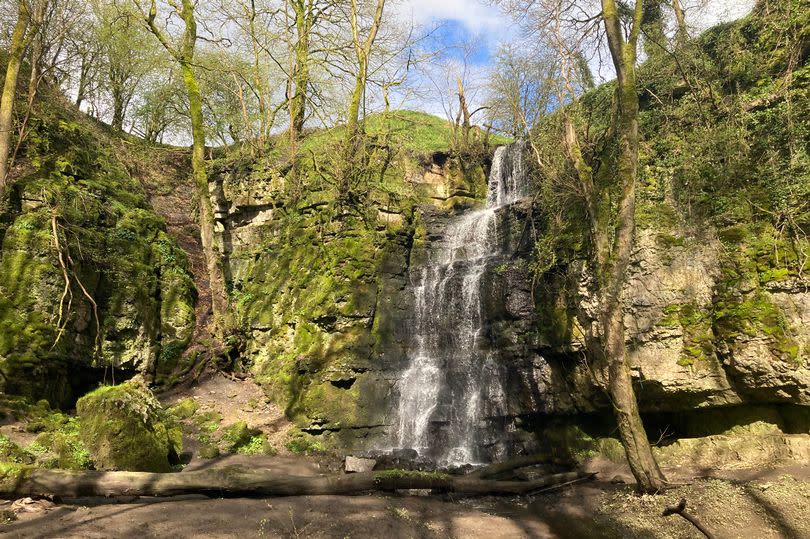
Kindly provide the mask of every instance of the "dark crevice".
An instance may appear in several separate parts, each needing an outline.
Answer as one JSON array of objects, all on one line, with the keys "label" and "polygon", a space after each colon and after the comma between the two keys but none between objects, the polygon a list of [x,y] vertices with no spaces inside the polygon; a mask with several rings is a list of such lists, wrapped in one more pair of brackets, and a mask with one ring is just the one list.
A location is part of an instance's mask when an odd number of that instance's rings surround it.
[{"label": "dark crevice", "polygon": [[330,384],[335,387],[341,389],[347,390],[351,388],[354,384],[356,382],[356,378],[350,378],[348,379],[334,380],[330,380]]}]

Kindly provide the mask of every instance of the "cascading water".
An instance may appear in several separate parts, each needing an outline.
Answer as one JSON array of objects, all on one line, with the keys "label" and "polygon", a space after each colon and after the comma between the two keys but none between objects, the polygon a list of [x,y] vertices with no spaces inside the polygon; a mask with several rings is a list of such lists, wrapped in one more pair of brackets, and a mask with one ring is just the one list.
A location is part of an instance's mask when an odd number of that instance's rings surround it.
[{"label": "cascading water", "polygon": [[[431,242],[424,265],[411,269],[411,283],[415,297],[414,330],[409,354],[410,364],[399,382],[398,420],[395,443],[401,448],[415,449],[421,458],[428,458],[441,467],[480,463],[503,451],[492,438],[487,419],[505,414],[505,398],[496,352],[491,345],[487,329],[489,323],[482,295],[482,277],[505,254],[498,238],[498,221],[501,208],[526,196],[528,188],[522,158],[523,144],[514,144],[496,149],[488,182],[487,206],[483,209],[471,211],[454,218],[447,224],[442,241]],[[485,456],[482,445],[489,445]]]}]

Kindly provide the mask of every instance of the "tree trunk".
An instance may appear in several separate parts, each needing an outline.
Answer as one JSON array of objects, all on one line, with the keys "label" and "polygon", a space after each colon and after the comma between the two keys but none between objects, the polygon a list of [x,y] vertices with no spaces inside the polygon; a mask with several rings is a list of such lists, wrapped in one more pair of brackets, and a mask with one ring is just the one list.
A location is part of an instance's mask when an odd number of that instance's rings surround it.
[{"label": "tree trunk", "polygon": [[647,493],[655,493],[661,491],[666,485],[666,480],[653,454],[638,408],[637,400],[632,384],[632,376],[627,362],[624,335],[623,313],[620,305],[612,305],[603,323],[606,354],[609,360],[608,375],[608,391],[612,403],[620,437],[630,467],[640,491]]},{"label": "tree trunk", "polygon": [[686,24],[684,12],[680,0],[672,0],[672,5],[675,15],[677,25],[676,44],[680,45],[688,39],[688,30]]},{"label": "tree trunk", "polygon": [[643,0],[642,30],[644,34],[643,46],[648,58],[653,59],[660,59],[665,51],[666,43],[662,6],[662,0]]},{"label": "tree trunk", "polygon": [[123,131],[124,113],[124,101],[121,92],[113,90],[112,92],[113,102],[113,113],[111,125],[116,131]]},{"label": "tree trunk", "polygon": [[205,134],[202,107],[202,98],[198,83],[189,59],[180,63],[182,74],[189,98],[189,108],[192,127],[192,170],[198,199],[201,242],[206,260],[212,297],[214,328],[217,335],[222,336],[229,330],[231,321],[229,301],[226,289],[220,250],[216,244],[214,213],[208,183],[208,177],[205,161]]},{"label": "tree trunk", "polygon": [[359,112],[362,101],[366,83],[367,71],[367,58],[361,58],[359,67],[348,111],[346,136],[348,141],[354,139],[358,128],[359,120]]},{"label": "tree trunk", "polygon": [[471,129],[471,119],[463,84],[461,78],[457,78],[457,85],[458,95],[462,117],[462,126],[463,148],[467,148],[469,145],[469,136]]},{"label": "tree trunk", "polygon": [[13,111],[16,93],[16,89],[20,66],[27,43],[27,32],[30,19],[30,14],[25,2],[19,2],[19,15],[12,34],[8,57],[8,63],[2,95],[0,99],[0,204],[4,198],[7,176],[11,137],[13,126]]},{"label": "tree trunk", "polygon": [[189,100],[189,112],[192,130],[192,171],[198,199],[201,241],[206,261],[209,276],[212,301],[214,331],[217,337],[222,337],[232,328],[229,300],[225,284],[225,280],[220,251],[217,245],[213,208],[208,183],[208,177],[205,161],[205,131],[200,87],[193,69],[194,54],[197,37],[197,25],[194,12],[195,2],[191,0],[182,0],[180,5],[172,4],[185,25],[179,44],[175,46],[155,21],[158,15],[158,0],[152,0],[149,11],[144,13],[148,27],[163,46],[179,64]]},{"label": "tree trunk", "polygon": [[361,42],[360,37],[360,30],[358,22],[358,8],[356,0],[351,0],[351,26],[356,57],[358,64],[358,70],[355,81],[355,85],[348,112],[346,141],[351,141],[355,138],[359,122],[359,113],[365,92],[367,81],[369,60],[374,42],[378,32],[383,13],[386,0],[377,0],[376,6],[372,22],[365,40]]},{"label": "tree trunk", "polygon": [[306,105],[310,74],[309,57],[309,42],[311,27],[311,19],[313,15],[305,4],[303,0],[293,0],[291,4],[295,13],[296,40],[293,52],[294,56],[294,68],[291,78],[294,93],[289,99],[290,121],[290,140],[293,145],[297,142],[303,129],[306,117]]},{"label": "tree trunk", "polygon": [[532,481],[494,481],[430,473],[394,471],[311,477],[284,475],[268,470],[233,467],[177,473],[73,471],[60,470],[28,469],[20,467],[11,477],[8,470],[0,483],[0,496],[7,497],[42,496],[53,495],[64,497],[99,496],[168,496],[199,493],[238,495],[284,496],[357,494],[369,491],[390,491],[404,489],[435,489],[458,493],[519,495],[579,479],[588,478],[596,474],[574,472],[552,475]]},{"label": "tree trunk", "polygon": [[625,348],[622,293],[634,243],[635,221],[635,184],[637,176],[639,139],[638,130],[639,103],[635,76],[637,43],[642,21],[642,2],[637,0],[632,26],[626,42],[615,0],[602,0],[603,12],[607,39],[617,76],[614,122],[617,141],[616,176],[621,192],[612,251],[610,261],[599,268],[598,282],[601,290],[601,342],[608,364],[608,391],[611,397],[622,442],[632,471],[640,491],[649,493],[658,492],[665,486],[666,480],[653,455],[638,409]]}]

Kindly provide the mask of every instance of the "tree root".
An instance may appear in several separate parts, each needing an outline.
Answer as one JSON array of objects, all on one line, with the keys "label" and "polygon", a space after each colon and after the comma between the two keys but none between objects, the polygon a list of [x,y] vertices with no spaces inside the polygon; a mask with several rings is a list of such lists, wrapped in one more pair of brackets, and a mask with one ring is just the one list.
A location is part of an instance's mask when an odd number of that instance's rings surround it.
[{"label": "tree root", "polygon": [[692,515],[686,511],[686,499],[682,498],[678,505],[665,508],[661,515],[665,517],[675,514],[679,515],[688,521],[708,539],[714,539],[714,535],[709,531]]}]

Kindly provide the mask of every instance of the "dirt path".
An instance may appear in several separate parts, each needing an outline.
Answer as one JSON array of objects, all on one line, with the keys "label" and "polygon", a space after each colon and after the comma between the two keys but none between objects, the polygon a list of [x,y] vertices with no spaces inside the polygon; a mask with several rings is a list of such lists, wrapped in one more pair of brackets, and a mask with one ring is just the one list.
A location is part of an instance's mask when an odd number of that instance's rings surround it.
[{"label": "dirt path", "polygon": [[452,503],[417,497],[373,496],[321,496],[271,499],[238,499],[170,500],[122,505],[73,505],[56,507],[46,512],[7,526],[4,534],[8,537],[89,538],[134,538],[163,537],[206,538],[256,537],[303,538],[382,538],[389,539],[426,537],[481,538],[537,538],[554,537],[547,526],[527,515],[525,519],[501,517]]},{"label": "dirt path", "polygon": [[[189,381],[157,396],[165,407],[170,407],[185,399],[193,399],[197,409],[194,416],[185,421],[188,426],[192,426],[196,418],[207,417],[215,418],[216,425],[211,425],[212,429],[216,427],[211,433],[215,438],[221,433],[222,429],[239,421],[245,421],[250,428],[262,431],[274,451],[281,456],[290,454],[285,445],[288,439],[288,433],[294,426],[286,417],[283,410],[266,397],[262,389],[249,377],[243,380],[225,375],[219,372],[205,374],[195,382]],[[192,457],[190,465],[194,465],[198,462],[206,463],[207,459],[201,459],[199,453],[200,446],[195,436],[185,436],[184,441],[184,451],[190,452]]]}]

